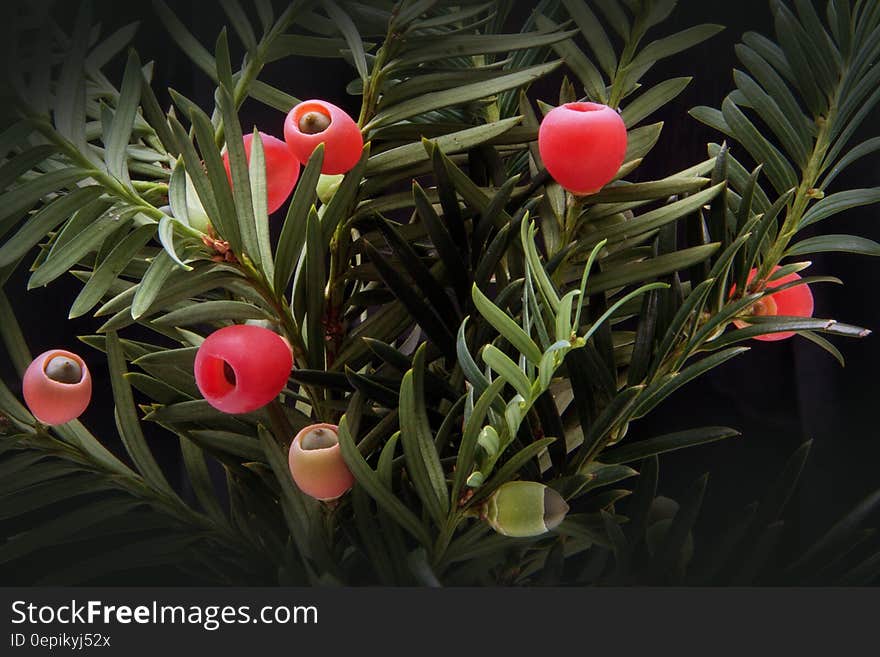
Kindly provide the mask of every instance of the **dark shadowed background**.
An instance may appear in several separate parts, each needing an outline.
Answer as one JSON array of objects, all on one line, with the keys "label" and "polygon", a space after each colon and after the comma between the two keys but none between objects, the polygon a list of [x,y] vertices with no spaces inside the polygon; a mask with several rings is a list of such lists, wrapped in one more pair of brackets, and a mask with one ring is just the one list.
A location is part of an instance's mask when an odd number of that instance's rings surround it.
[{"label": "dark shadowed background", "polygon": [[[727,525],[729,515],[760,495],[779,472],[786,458],[804,440],[813,439],[813,450],[799,490],[788,512],[790,549],[806,545],[859,500],[880,485],[880,432],[877,428],[878,401],[877,369],[880,364],[880,335],[861,340],[832,339],[848,360],[844,369],[818,347],[801,338],[772,343],[753,342],[752,349],[678,391],[648,417],[630,426],[630,437],[637,438],[705,425],[728,425],[742,430],[742,437],[669,455],[661,459],[660,492],[676,497],[703,472],[712,472],[700,526],[709,534]],[[701,104],[717,107],[732,87],[732,68],[737,65],[733,47],[745,30],[771,34],[768,0],[726,2],[682,1],[670,20],[659,27],[665,34],[702,21],[724,24],[728,29],[711,40],[657,65],[647,76],[652,83],[679,75],[694,75],[693,83],[654,119],[666,121],[660,141],[637,172],[639,179],[659,178],[706,158],[706,143],[721,137],[687,115],[688,108]],[[98,323],[87,318],[68,322],[66,311],[81,285],[70,276],[46,288],[25,292],[27,271],[17,271],[6,286],[34,355],[55,346],[79,350],[89,361],[95,384],[95,398],[83,421],[113,450],[122,452],[112,419],[112,399],[103,355],[78,343],[75,336],[93,333]],[[96,7],[107,31],[135,19],[142,22],[135,44],[144,61],[155,59],[155,89],[173,87],[206,107],[211,106],[211,82],[187,60],[151,13],[149,3],[97,2]],[[876,302],[880,285],[880,261],[846,253],[814,256],[811,274],[830,274],[842,278],[846,286],[814,285],[817,315],[875,329],[880,328],[880,307]],[[342,60],[303,59],[296,62],[277,62],[266,68],[265,79],[299,98],[323,97],[356,113],[360,98],[346,95],[345,85],[355,74]],[[218,5],[177,0],[168,3],[209,48],[224,21]],[[821,226],[827,232],[856,234],[880,241],[878,209],[872,206],[850,210]],[[284,115],[249,99],[240,113],[245,132],[253,125],[280,137]],[[146,425],[151,444],[173,482],[181,480],[177,440]],[[876,156],[859,160],[836,183],[850,188],[880,185],[880,162]],[[537,84],[532,94],[555,105],[559,87],[558,77]],[[880,123],[876,109],[852,143],[880,134]],[[510,28],[517,29],[534,5],[530,2],[517,2]],[[0,361],[2,376],[15,392],[21,387],[4,355]],[[121,79],[120,63],[107,72],[113,81]],[[61,13],[74,11],[76,2],[57,6]],[[735,146],[733,154],[745,163],[749,156]]]}]

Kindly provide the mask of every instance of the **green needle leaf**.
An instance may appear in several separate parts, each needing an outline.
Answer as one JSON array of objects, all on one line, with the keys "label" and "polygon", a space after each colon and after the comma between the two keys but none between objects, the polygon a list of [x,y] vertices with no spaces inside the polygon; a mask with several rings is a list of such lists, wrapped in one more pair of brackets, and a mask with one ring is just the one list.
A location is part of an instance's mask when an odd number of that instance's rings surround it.
[{"label": "green needle leaf", "polygon": [[502,336],[534,365],[539,365],[542,354],[536,343],[532,339],[509,315],[499,308],[474,285],[472,289],[472,296],[475,306],[480,313]]},{"label": "green needle leaf", "polygon": [[491,96],[505,90],[526,85],[556,69],[562,63],[557,61],[532,67],[488,81],[468,84],[452,89],[425,94],[419,97],[402,102],[397,105],[382,111],[365,126],[365,131],[432,111],[455,105],[459,105]]},{"label": "green needle leaf", "polygon": [[105,145],[105,155],[108,172],[129,187],[130,181],[127,163],[127,150],[141,97],[142,77],[140,60],[133,50],[129,55],[124,74],[119,98],[116,108],[109,137]]},{"label": "green needle leaf", "polygon": [[272,258],[267,201],[268,197],[266,164],[262,139],[256,127],[252,135],[249,175],[257,244],[259,253],[259,260],[268,281],[274,284],[274,266]]},{"label": "green needle leaf", "polygon": [[340,447],[343,457],[355,478],[358,482],[377,503],[381,507],[386,511],[395,522],[409,533],[424,546],[429,547],[432,543],[431,536],[425,527],[418,519],[389,489],[382,481],[377,473],[367,463],[358,450],[349,431],[347,418],[343,416],[338,425],[338,434]]},{"label": "green needle leaf", "polygon": [[125,377],[127,370],[122,348],[116,332],[109,332],[107,336],[107,354],[111,385],[116,405],[115,413],[120,436],[126,449],[147,484],[159,493],[179,504],[183,504],[166,479],[148,446],[139,423],[130,385]]},{"label": "green needle leaf", "polygon": [[531,389],[531,383],[526,375],[516,363],[494,345],[488,344],[482,349],[482,358],[493,370],[513,387],[525,400],[529,400],[532,396]]},{"label": "green needle leaf", "polygon": [[349,15],[344,11],[332,0],[322,0],[322,3],[330,18],[343,36],[352,54],[356,68],[357,68],[360,78],[365,81],[369,78],[369,68],[367,63],[363,45],[363,41],[358,31],[356,26]]},{"label": "green needle leaf", "polygon": [[741,435],[739,431],[726,427],[701,427],[642,440],[629,444],[604,450],[600,456],[604,463],[614,464],[631,463],[653,456],[693,446],[705,444],[732,437],[736,437]]},{"label": "green needle leaf", "polygon": [[443,471],[428,421],[424,395],[424,371],[425,351],[424,346],[417,351],[412,368],[405,374],[401,383],[399,408],[400,415],[401,437],[408,471],[421,500],[438,527],[444,526],[449,509],[449,499]]},{"label": "green needle leaf", "polygon": [[97,304],[110,288],[117,277],[129,263],[152,238],[155,233],[155,225],[149,224],[135,229],[119,242],[93,273],[74,302],[69,313],[69,318],[79,317],[87,312]]},{"label": "green needle leaf", "polygon": [[314,206],[317,196],[316,188],[320,176],[324,150],[322,143],[312,154],[300,177],[282,227],[275,256],[275,289],[279,292],[286,290],[300,260],[305,239],[309,212]]}]

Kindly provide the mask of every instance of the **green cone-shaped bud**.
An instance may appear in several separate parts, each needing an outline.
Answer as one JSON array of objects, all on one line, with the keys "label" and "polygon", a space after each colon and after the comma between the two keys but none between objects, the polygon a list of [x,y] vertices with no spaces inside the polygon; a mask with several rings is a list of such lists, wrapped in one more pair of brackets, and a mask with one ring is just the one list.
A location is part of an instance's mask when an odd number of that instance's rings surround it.
[{"label": "green cone-shaped bud", "polygon": [[344,174],[322,174],[319,177],[316,189],[317,194],[322,203],[327,204],[332,199],[344,178]]},{"label": "green cone-shaped bud", "polygon": [[563,520],[569,509],[568,505],[557,491],[541,483],[524,481],[512,481],[504,484],[496,490],[486,503],[484,510],[485,519],[494,530],[503,535],[513,537],[528,537],[541,535],[555,528]]},{"label": "green cone-shaped bud", "polygon": [[211,223],[188,173],[186,176],[186,205],[187,217],[192,228],[207,234],[211,227]]}]

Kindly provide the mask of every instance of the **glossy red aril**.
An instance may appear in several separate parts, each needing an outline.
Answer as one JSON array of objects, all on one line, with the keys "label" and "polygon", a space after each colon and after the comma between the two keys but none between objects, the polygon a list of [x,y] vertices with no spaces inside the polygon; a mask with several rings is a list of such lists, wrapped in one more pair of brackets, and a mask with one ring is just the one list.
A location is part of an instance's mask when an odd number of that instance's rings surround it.
[{"label": "glossy red aril", "polygon": [[305,163],[319,144],[324,143],[324,157],[321,170],[323,174],[344,174],[354,167],[361,157],[363,146],[363,139],[358,125],[344,110],[328,102],[320,100],[309,100],[296,105],[287,115],[284,126],[285,140],[290,149],[299,161]]},{"label": "glossy red aril", "polygon": [[627,134],[625,125],[617,111],[605,105],[589,102],[576,102],[562,105],[551,110],[544,118],[539,129],[538,140],[540,155],[547,170],[554,180],[570,192],[580,195],[595,193],[615,177],[624,159],[627,145]]},{"label": "glossy red aril", "polygon": [[277,334],[263,327],[246,325],[234,325],[219,329],[206,338],[197,352],[194,364],[194,372],[197,385],[204,398],[215,408],[226,413],[236,414],[252,412],[266,405],[278,396],[286,384],[293,365],[291,352],[287,343]]},{"label": "glossy red aril", "polygon": [[[750,307],[751,315],[764,316],[773,315],[795,317],[811,317],[814,310],[814,301],[812,293],[807,284],[799,284],[762,297]],[[763,289],[772,289],[802,279],[797,273],[793,272],[767,282]],[[755,335],[755,339],[765,341],[778,341],[792,337],[796,333],[789,331]],[[734,324],[739,328],[744,328],[751,325],[746,320],[734,320]],[[750,285],[757,273],[757,269],[752,269],[749,274],[748,283]],[[781,267],[775,266],[772,272],[776,272]],[[735,291],[735,286],[731,290],[732,295]]]},{"label": "glossy red aril", "polygon": [[88,406],[91,398],[92,384],[89,371],[85,363],[78,355],[64,350],[54,349],[43,353],[33,360],[25,372],[23,379],[23,395],[26,403],[31,412],[41,423],[52,426],[64,424],[80,416]]},{"label": "glossy red aril", "polygon": [[295,363],[295,358],[292,345],[288,339],[282,333],[283,330],[279,324],[273,321],[256,319],[245,320],[245,325],[262,327],[277,333],[282,340],[287,346],[291,353],[291,357]]},{"label": "glossy red aril", "polygon": [[[300,163],[283,141],[265,133],[259,132],[263,146],[266,169],[267,203],[268,213],[272,213],[279,209],[289,197],[298,179],[300,171]],[[249,163],[253,134],[248,134],[243,137],[244,148]],[[232,183],[228,152],[223,155],[224,165],[231,185]]]},{"label": "glossy red aril", "polygon": [[292,442],[289,451],[289,467],[293,478],[298,487],[309,496],[322,501],[334,500],[349,490],[354,485],[354,478],[343,459],[338,441],[338,425],[321,423],[307,426],[297,433]]}]

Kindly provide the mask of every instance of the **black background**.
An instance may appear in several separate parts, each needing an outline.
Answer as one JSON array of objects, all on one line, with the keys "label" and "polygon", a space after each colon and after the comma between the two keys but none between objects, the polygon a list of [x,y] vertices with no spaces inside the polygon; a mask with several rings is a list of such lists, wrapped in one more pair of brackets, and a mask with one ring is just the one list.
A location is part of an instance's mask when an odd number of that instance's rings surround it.
[{"label": "black background", "polygon": [[[880,439],[876,426],[878,391],[875,372],[880,362],[880,340],[875,335],[863,340],[833,339],[848,360],[843,369],[827,354],[801,337],[774,343],[752,342],[753,349],[681,389],[648,417],[632,425],[628,437],[635,439],[703,425],[728,425],[742,430],[742,437],[670,455],[661,460],[660,492],[676,497],[704,472],[712,472],[701,523],[707,535],[726,525],[728,514],[756,498],[771,483],[792,451],[805,440],[814,440],[812,454],[799,491],[790,506],[786,521],[796,529],[788,534],[789,547],[796,551],[826,529],[834,520],[879,485]],[[697,104],[718,107],[733,85],[731,70],[737,65],[733,47],[747,29],[772,35],[772,20],[767,1],[706,2],[683,0],[670,19],[655,30],[659,36],[703,21],[724,24],[728,29],[709,41],[661,63],[648,73],[647,81],[655,83],[676,75],[695,76],[687,90],[650,120],[665,120],[662,138],[636,174],[637,179],[656,179],[705,159],[707,141],[720,141],[720,136],[688,116],[686,111]],[[68,305],[81,286],[71,276],[26,294],[27,273],[22,266],[5,285],[34,355],[55,346],[77,350],[88,358],[95,382],[94,402],[82,419],[111,449],[122,452],[112,421],[112,398],[103,355],[78,344],[75,336],[93,333],[99,323],[89,318],[67,321]],[[172,86],[206,107],[211,107],[211,83],[176,47],[146,3],[97,2],[97,13],[107,30],[137,19],[142,23],[134,43],[144,61],[155,59],[155,89]],[[845,286],[813,285],[817,315],[876,329],[880,327],[880,310],[876,301],[880,284],[880,262],[862,256],[831,254],[814,256],[810,273],[836,275],[845,281]],[[322,97],[357,113],[359,98],[346,95],[345,85],[355,74],[342,60],[303,59],[296,62],[278,62],[267,67],[264,79],[300,98]],[[168,4],[210,50],[225,17],[217,4],[177,1]],[[824,232],[850,233],[880,240],[877,207],[852,209],[819,225]],[[253,125],[280,138],[284,115],[249,99],[241,111],[245,131]],[[880,182],[878,158],[868,156],[855,164],[835,182],[835,189],[875,186]],[[155,429],[147,435],[172,481],[180,480],[177,441]],[[559,86],[558,76],[535,85],[531,94],[555,105]],[[880,132],[876,109],[853,140],[853,145]],[[21,386],[4,354],[0,367],[4,379],[16,393]],[[517,30],[534,3],[518,2],[509,25]],[[120,62],[108,69],[110,80],[121,80]],[[734,156],[748,164],[748,158],[742,148],[733,147]],[[60,21],[77,3],[58,6]]]}]

